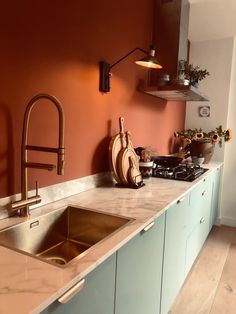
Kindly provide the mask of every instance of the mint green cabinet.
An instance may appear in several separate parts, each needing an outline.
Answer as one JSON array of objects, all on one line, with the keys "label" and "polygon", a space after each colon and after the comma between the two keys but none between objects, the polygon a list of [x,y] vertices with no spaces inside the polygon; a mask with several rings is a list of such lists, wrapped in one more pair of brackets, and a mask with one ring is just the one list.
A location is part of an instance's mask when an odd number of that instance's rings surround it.
[{"label": "mint green cabinet", "polygon": [[160,310],[161,277],[162,271],[163,248],[164,240],[164,236],[165,214],[163,214],[154,221],[156,223],[149,230],[141,232],[131,240],[117,252],[117,269],[115,314],[158,314]]},{"label": "mint green cabinet", "polygon": [[100,265],[85,278],[85,283],[83,289],[76,295],[66,304],[62,304],[56,301],[45,310],[42,312],[45,314],[53,313],[58,314],[114,314],[115,281],[116,254],[114,254]]},{"label": "mint green cabinet", "polygon": [[219,212],[219,207],[220,189],[221,177],[222,171],[222,167],[219,167],[214,171],[213,176],[213,185],[212,202],[212,206],[210,220],[210,230],[216,221],[217,216]]},{"label": "mint green cabinet", "polygon": [[189,203],[189,194],[187,194],[182,198],[180,199],[173,205],[167,210],[166,217],[166,224],[164,253],[163,270],[162,292],[161,305],[161,314],[169,313],[168,312],[182,285],[184,281],[185,277],[185,261],[186,245],[188,226],[188,214],[190,210]]},{"label": "mint green cabinet", "polygon": [[210,229],[210,223],[212,208],[213,179],[214,179],[213,175],[211,174],[201,182],[191,191],[190,196],[190,205],[192,216],[193,217],[189,217],[191,228],[190,232],[187,239],[186,249],[186,253],[185,274],[187,275],[191,268],[197,256],[209,233]]},{"label": "mint green cabinet", "polygon": [[174,204],[163,214],[151,223],[93,271],[86,276],[84,288],[70,301],[65,306],[56,301],[42,313],[71,314],[160,314],[167,314],[171,307],[202,246],[206,239],[211,228],[215,221],[218,209],[221,174],[221,167],[219,167],[202,180]]}]

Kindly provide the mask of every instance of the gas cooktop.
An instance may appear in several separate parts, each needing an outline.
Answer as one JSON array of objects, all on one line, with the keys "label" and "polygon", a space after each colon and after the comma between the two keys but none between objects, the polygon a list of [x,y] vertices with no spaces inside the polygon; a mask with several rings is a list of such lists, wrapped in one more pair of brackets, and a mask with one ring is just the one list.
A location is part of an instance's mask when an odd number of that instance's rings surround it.
[{"label": "gas cooktop", "polygon": [[201,165],[190,163],[192,164],[180,164],[174,167],[170,167],[156,164],[155,169],[154,167],[152,176],[155,177],[170,179],[186,181],[193,181],[209,169],[207,169],[200,166]]}]

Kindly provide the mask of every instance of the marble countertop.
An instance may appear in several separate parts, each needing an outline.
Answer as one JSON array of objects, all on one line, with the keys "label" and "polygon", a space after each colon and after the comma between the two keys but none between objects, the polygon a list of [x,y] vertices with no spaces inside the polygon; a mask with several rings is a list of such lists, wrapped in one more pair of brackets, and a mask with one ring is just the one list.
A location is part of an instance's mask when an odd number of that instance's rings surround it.
[{"label": "marble countertop", "polygon": [[[81,206],[85,208],[97,210],[103,212],[133,218],[135,220],[126,225],[121,229],[97,244],[86,254],[80,258],[76,258],[69,263],[63,268],[46,263],[29,256],[0,246],[0,313],[4,314],[9,313],[16,313],[20,314],[33,313],[38,313],[44,309],[106,259],[140,231],[154,219],[161,215],[170,205],[174,203],[208,175],[212,171],[222,163],[213,162],[206,165],[209,170],[193,182],[178,181],[155,178],[150,178],[145,181],[145,186],[140,189],[119,188],[112,186],[105,186],[92,189],[44,206],[40,207],[32,213],[30,219],[33,219],[50,211],[69,205]],[[25,221],[27,218],[16,218],[12,217],[0,221],[0,229]]]}]

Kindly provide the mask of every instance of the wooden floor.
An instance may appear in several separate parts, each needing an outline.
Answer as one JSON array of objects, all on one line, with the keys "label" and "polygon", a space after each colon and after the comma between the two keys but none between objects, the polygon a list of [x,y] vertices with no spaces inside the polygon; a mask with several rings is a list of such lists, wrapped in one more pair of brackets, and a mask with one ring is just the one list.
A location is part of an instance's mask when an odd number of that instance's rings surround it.
[{"label": "wooden floor", "polygon": [[204,314],[208,313],[215,314],[236,314],[236,228],[233,228],[224,226],[218,227],[214,226],[206,242],[205,243],[195,264],[176,300],[170,312],[172,314]]}]

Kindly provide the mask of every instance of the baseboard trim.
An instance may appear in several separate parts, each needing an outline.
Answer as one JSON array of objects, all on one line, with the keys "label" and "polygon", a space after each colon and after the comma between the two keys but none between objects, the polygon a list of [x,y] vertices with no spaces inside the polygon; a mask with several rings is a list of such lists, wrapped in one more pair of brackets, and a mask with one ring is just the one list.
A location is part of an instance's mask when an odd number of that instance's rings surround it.
[{"label": "baseboard trim", "polygon": [[236,220],[235,218],[227,217],[221,217],[217,219],[216,224],[216,225],[220,224],[218,225],[224,225],[234,227],[236,227]]}]

